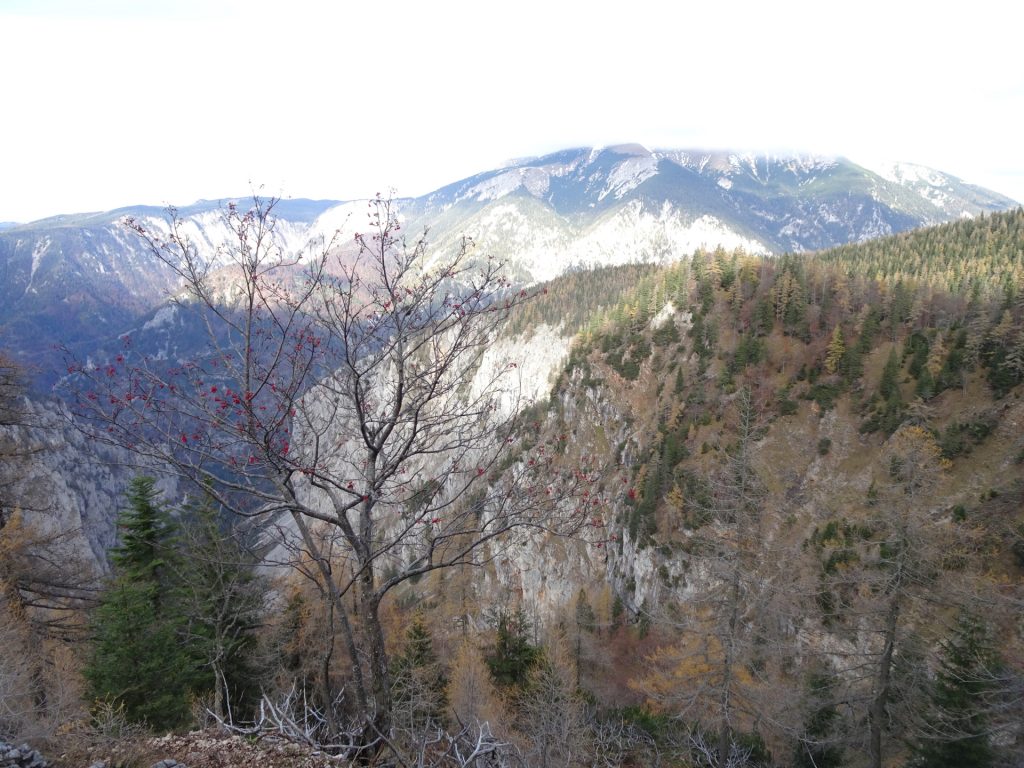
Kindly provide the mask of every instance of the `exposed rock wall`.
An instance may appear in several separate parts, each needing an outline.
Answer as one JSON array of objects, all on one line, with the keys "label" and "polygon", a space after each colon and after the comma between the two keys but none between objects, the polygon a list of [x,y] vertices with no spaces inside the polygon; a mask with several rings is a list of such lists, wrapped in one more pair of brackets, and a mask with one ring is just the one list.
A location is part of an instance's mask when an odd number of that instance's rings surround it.
[{"label": "exposed rock wall", "polygon": [[[15,458],[4,463],[0,468],[10,478],[9,497],[41,534],[60,534],[80,559],[105,571],[106,552],[116,542],[116,521],[118,510],[125,506],[124,492],[132,476],[144,470],[139,466],[139,459],[123,449],[93,441],[63,416],[55,402],[26,401],[24,425],[0,428],[0,453],[15,454]],[[171,478],[163,477],[158,485],[169,499],[174,497],[177,487]],[[146,472],[158,475],[158,468],[152,467]]]}]

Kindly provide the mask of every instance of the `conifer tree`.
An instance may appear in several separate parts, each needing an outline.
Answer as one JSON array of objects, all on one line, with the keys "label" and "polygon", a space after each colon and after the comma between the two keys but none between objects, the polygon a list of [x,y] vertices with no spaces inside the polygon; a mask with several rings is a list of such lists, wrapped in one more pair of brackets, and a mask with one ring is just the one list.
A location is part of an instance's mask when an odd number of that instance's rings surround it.
[{"label": "conifer tree", "polygon": [[419,740],[442,723],[447,709],[447,681],[433,648],[433,639],[423,615],[415,615],[406,634],[404,651],[395,660],[395,689],[394,693],[396,726],[405,729],[413,740]]},{"label": "conifer tree", "polygon": [[831,340],[828,346],[825,361],[825,369],[828,374],[832,374],[836,373],[843,358],[846,350],[845,343],[843,337],[841,326],[837,324],[833,332]]},{"label": "conifer tree", "polygon": [[937,393],[935,392],[936,386],[931,372],[928,367],[923,367],[920,372],[917,381],[915,392],[917,396],[926,401],[932,398]]},{"label": "conifer tree", "polygon": [[778,607],[777,575],[762,565],[773,560],[764,524],[763,505],[766,488],[755,462],[753,449],[758,433],[757,410],[746,388],[738,395],[735,431],[736,445],[712,480],[705,512],[715,521],[714,532],[707,535],[707,586],[678,595],[664,609],[664,620],[674,625],[679,640],[660,647],[647,658],[651,670],[637,685],[654,702],[683,721],[698,722],[699,739],[706,748],[706,765],[731,766],[732,755],[745,736],[743,727],[762,717],[769,717],[787,696],[779,687],[766,686],[766,678],[784,656],[786,643],[778,641],[777,625],[771,617]]},{"label": "conifer tree", "polygon": [[450,719],[462,726],[478,723],[488,722],[496,733],[503,729],[509,719],[505,711],[500,697],[493,684],[491,673],[478,648],[470,641],[463,641],[456,653],[445,697],[450,703]]},{"label": "conifer tree", "polygon": [[914,758],[910,764],[916,768],[986,768],[996,763],[996,753],[989,736],[989,714],[998,686],[998,658],[986,628],[978,619],[966,612],[961,612],[951,637],[942,644],[939,665],[921,737],[914,747]]},{"label": "conifer tree", "polygon": [[243,547],[234,533],[223,529],[211,498],[207,495],[202,502],[193,508],[182,533],[184,558],[180,560],[179,576],[187,622],[189,647],[198,668],[195,683],[199,690],[213,693],[212,711],[216,716],[229,721],[258,696],[257,684],[259,673],[252,661],[256,640],[255,631],[263,609],[264,585],[255,572],[255,559]]},{"label": "conifer tree", "polygon": [[811,672],[808,679],[805,699],[809,710],[803,726],[803,730],[793,755],[793,768],[837,768],[843,764],[843,750],[835,741],[839,712],[834,701],[836,694],[836,681],[830,669]]},{"label": "conifer tree", "polygon": [[94,635],[92,656],[85,671],[90,697],[99,700],[108,700],[121,707],[130,721],[145,723],[155,729],[175,728],[186,722],[189,715],[189,690],[194,671],[192,662],[180,639],[185,627],[177,593],[171,578],[174,529],[151,477],[136,477],[128,490],[129,508],[120,514],[121,544],[111,552],[114,576],[93,616]]},{"label": "conifer tree", "polygon": [[524,611],[520,608],[514,611],[501,609],[495,618],[496,630],[496,642],[492,653],[485,658],[495,682],[501,685],[521,686],[525,684],[531,670],[539,658],[539,649],[530,642],[529,635],[531,625]]},{"label": "conifer tree", "polygon": [[899,397],[898,377],[899,373],[899,361],[895,347],[892,347],[881,377],[878,390],[882,398],[888,401]]},{"label": "conifer tree", "polygon": [[118,526],[121,532],[121,543],[110,551],[110,560],[119,573],[137,580],[159,582],[166,587],[169,577],[167,566],[172,553],[175,528],[162,504],[153,477],[140,476],[133,479],[126,494],[130,508],[119,517]]},{"label": "conifer tree", "polygon": [[572,662],[565,636],[557,635],[546,645],[529,674],[525,689],[519,702],[517,722],[524,738],[527,764],[543,768],[567,768],[580,765],[587,741],[587,731],[582,698],[577,690]]}]

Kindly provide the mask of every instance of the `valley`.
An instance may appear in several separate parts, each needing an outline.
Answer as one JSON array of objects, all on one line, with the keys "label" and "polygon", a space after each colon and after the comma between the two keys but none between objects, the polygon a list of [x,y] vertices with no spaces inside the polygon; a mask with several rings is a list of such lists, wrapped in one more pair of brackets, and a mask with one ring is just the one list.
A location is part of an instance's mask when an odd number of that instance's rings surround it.
[{"label": "valley", "polygon": [[[344,202],[240,200],[226,211],[205,202],[167,216],[149,209],[45,220],[0,231],[4,341],[11,364],[3,399],[0,606],[6,655],[0,666],[0,729],[56,744],[69,721],[79,749],[112,750],[82,702],[108,701],[107,726],[146,723],[165,732],[226,719],[357,762],[424,754],[436,764],[585,765],[764,766],[1013,765],[1024,749],[1020,710],[1024,537],[1024,212],[1010,200],[922,167],[864,168],[844,159],[763,157],[624,146],[565,151],[479,174],[417,199]],[[119,693],[128,663],[160,680],[160,695]],[[174,667],[151,666],[153,651],[188,637]],[[152,633],[136,646],[127,614]],[[159,479],[144,494],[138,475]]]}]

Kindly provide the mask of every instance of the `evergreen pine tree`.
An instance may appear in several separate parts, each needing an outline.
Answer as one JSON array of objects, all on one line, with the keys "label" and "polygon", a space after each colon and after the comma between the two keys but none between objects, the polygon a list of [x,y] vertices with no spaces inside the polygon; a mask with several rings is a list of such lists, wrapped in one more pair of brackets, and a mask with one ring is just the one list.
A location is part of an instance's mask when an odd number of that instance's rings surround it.
[{"label": "evergreen pine tree", "polygon": [[916,768],[985,768],[996,764],[996,754],[989,735],[989,712],[997,687],[998,658],[987,630],[980,620],[962,611],[951,637],[942,644],[938,671],[931,693],[931,699],[921,737],[914,747],[914,757],[910,764]]},{"label": "evergreen pine tree", "polygon": [[899,373],[899,361],[895,347],[893,347],[890,352],[879,383],[879,393],[884,400],[890,400],[899,397],[898,377]]},{"label": "evergreen pine tree", "polygon": [[93,616],[93,654],[84,670],[91,698],[108,700],[122,707],[129,720],[144,723],[155,729],[169,729],[185,724],[189,716],[189,683],[193,669],[188,653],[180,641],[185,622],[179,610],[179,597],[171,578],[170,560],[172,556],[174,529],[166,510],[161,504],[152,477],[138,477],[133,480],[127,495],[131,506],[119,516],[122,541],[111,553],[114,576]]},{"label": "evergreen pine tree", "polygon": [[420,734],[441,723],[447,708],[447,682],[433,648],[433,638],[422,615],[415,615],[406,635],[405,648],[394,664],[396,720],[416,734]]},{"label": "evergreen pine tree", "polygon": [[867,354],[871,349],[880,326],[878,309],[871,307],[866,315],[862,324],[857,346],[858,350],[861,354]]},{"label": "evergreen pine tree", "polygon": [[254,570],[255,560],[241,545],[232,531],[224,530],[210,496],[206,496],[203,502],[193,508],[181,535],[188,560],[182,564],[180,576],[189,631],[189,644],[197,670],[193,686],[196,692],[213,692],[212,711],[221,718],[243,714],[258,698],[258,670],[254,667],[252,650],[256,642],[255,630],[263,608],[264,587]]}]

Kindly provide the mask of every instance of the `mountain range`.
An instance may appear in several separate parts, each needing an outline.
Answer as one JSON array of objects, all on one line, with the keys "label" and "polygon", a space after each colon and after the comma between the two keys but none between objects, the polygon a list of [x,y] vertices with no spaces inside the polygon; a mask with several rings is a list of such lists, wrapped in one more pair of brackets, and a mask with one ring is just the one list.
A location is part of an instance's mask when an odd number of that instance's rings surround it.
[{"label": "mountain range", "polygon": [[[449,252],[463,235],[471,235],[479,251],[509,261],[511,277],[522,283],[549,280],[572,269],[637,262],[667,263],[702,247],[740,247],[758,253],[800,252],[862,241],[922,226],[1014,207],[1015,201],[933,169],[899,163],[869,169],[843,158],[769,156],[693,150],[649,150],[634,144],[595,149],[579,148],[526,159],[452,183],[426,195],[396,201],[412,232],[428,229],[433,252]],[[149,324],[178,286],[175,277],[122,222],[130,216],[154,231],[168,228],[168,211],[139,205],[107,212],[63,215],[0,229],[0,345],[42,372],[56,367],[55,344],[66,345],[85,355],[100,342]],[[338,231],[343,244],[365,224],[365,202],[287,199],[277,202],[277,233],[286,249],[298,251]],[[228,235],[221,201],[201,201],[177,210],[184,232],[204,251],[212,254]]]}]

